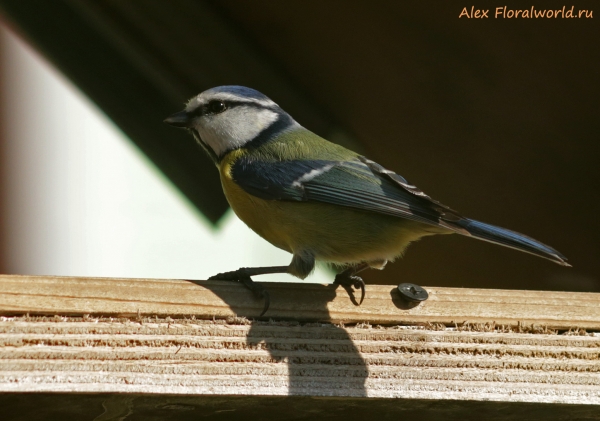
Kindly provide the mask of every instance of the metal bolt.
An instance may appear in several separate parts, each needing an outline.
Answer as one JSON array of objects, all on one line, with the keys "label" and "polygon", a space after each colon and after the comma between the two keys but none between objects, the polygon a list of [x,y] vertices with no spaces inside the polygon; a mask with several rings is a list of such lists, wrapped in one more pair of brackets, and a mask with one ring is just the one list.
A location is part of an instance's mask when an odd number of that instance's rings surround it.
[{"label": "metal bolt", "polygon": [[408,301],[413,302],[419,302],[427,300],[429,294],[425,289],[418,285],[410,283],[403,283],[398,285],[398,290],[400,293],[401,297]]}]

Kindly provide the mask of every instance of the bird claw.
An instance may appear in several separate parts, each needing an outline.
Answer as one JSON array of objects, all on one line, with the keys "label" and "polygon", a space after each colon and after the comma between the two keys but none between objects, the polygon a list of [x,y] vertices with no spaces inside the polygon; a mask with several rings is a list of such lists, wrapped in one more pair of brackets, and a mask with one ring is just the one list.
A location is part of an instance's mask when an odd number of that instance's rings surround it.
[{"label": "bird claw", "polygon": [[[343,275],[341,274],[336,276],[334,283],[341,286],[345,289],[354,305],[359,306],[361,305],[364,299],[365,295],[365,283],[361,277],[353,275]],[[354,293],[354,289],[356,290],[361,289],[361,297],[359,302],[357,302]]]},{"label": "bird claw", "polygon": [[265,301],[263,309],[259,316],[260,317],[264,316],[268,309],[269,309],[270,303],[270,296],[268,292],[269,291],[264,290],[263,295],[264,293],[264,299]]},{"label": "bird claw", "polygon": [[234,281],[238,282],[242,284],[248,289],[252,292],[257,299],[264,299],[265,302],[263,310],[259,317],[261,317],[266,313],[269,308],[270,304],[270,296],[268,292],[265,287],[261,285],[254,282],[251,277],[240,273],[240,271],[234,271],[230,272],[226,272],[215,275],[208,278],[210,280],[215,280]]}]

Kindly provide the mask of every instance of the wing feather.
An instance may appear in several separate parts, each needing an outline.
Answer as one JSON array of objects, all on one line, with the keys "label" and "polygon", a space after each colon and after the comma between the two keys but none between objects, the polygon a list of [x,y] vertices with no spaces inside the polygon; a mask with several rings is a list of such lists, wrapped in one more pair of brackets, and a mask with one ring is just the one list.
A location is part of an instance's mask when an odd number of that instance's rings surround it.
[{"label": "wing feather", "polygon": [[237,184],[249,193],[266,200],[315,201],[353,208],[364,211],[404,218],[437,226],[441,226],[468,235],[464,229],[451,223],[461,216],[449,208],[431,199],[402,177],[362,157],[351,161],[309,160],[295,160],[271,162],[258,162],[244,156],[236,161],[232,168],[232,177]]}]

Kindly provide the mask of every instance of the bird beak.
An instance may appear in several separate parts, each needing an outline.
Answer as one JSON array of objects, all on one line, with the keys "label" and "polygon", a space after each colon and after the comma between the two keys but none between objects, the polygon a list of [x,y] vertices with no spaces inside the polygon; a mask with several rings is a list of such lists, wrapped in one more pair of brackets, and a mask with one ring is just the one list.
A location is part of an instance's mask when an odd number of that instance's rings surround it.
[{"label": "bird beak", "polygon": [[185,128],[191,127],[190,126],[192,119],[189,113],[184,110],[174,114],[165,119],[164,122],[165,123],[176,127]]}]

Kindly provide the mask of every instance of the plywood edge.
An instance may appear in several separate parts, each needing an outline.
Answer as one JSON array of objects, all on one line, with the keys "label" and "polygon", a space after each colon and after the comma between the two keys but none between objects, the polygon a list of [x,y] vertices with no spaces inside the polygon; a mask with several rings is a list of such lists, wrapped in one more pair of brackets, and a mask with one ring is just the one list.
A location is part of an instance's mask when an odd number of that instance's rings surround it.
[{"label": "plywood edge", "polygon": [[522,402],[600,405],[600,337],[590,333],[577,335],[488,331],[484,332],[464,331],[447,328],[435,330],[418,326],[373,326],[364,323],[352,326],[330,323],[303,323],[288,321],[251,321],[241,318],[222,320],[177,319],[153,317],[111,318],[5,316],[0,319],[0,392],[25,393],[92,393],[161,394],[207,396],[301,396],[351,398],[425,399],[436,400]]}]

